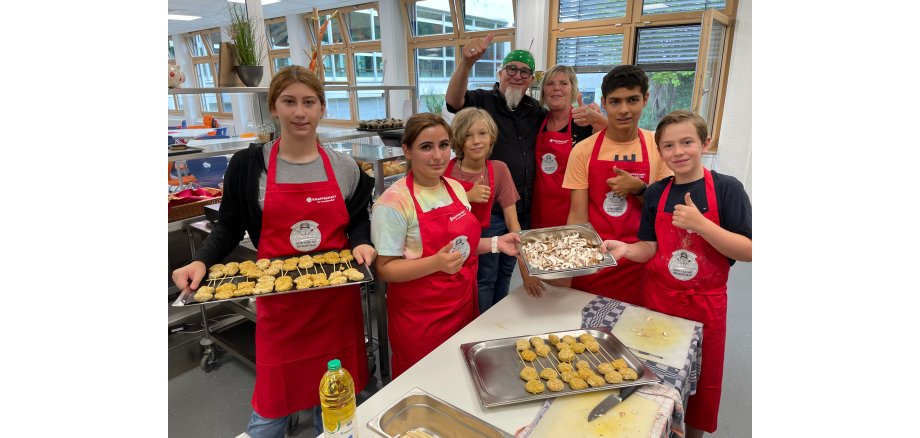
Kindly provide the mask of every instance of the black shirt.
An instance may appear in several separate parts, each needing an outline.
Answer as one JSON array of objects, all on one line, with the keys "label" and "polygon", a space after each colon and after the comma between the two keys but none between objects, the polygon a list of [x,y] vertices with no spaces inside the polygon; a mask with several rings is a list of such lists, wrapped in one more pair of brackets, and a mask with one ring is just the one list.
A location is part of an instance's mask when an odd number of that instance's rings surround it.
[{"label": "black shirt", "polygon": [[[750,201],[740,181],[729,175],[723,175],[711,170],[719,215],[720,227],[752,239],[752,209]],[[649,186],[646,192],[642,218],[638,234],[638,238],[643,241],[657,241],[654,225],[660,199],[666,186],[674,176],[669,176]],[[685,204],[685,194],[689,192],[694,203],[702,213],[706,213],[708,209],[705,187],[705,178],[686,184],[674,184],[669,192],[664,211],[672,214],[677,204]],[[729,258],[729,264],[733,265],[735,261]]]},{"label": "black shirt", "polygon": [[[474,107],[485,109],[493,118],[498,128],[498,136],[490,159],[502,161],[507,165],[521,199],[516,204],[518,217],[523,229],[529,226],[529,220],[536,169],[535,146],[539,128],[547,112],[535,99],[525,95],[517,108],[513,111],[509,110],[504,97],[499,90],[499,83],[496,82],[492,90],[466,90],[463,108]],[[500,205],[494,203],[492,214],[502,214]],[[447,104],[447,109],[452,113],[458,112],[461,108],[455,108]]]}]

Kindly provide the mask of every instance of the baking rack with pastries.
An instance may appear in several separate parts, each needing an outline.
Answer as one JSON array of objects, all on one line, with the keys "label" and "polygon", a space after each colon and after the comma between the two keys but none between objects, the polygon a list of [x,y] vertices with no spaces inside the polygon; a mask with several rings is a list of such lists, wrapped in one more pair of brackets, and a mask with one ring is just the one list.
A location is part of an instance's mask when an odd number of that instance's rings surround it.
[{"label": "baking rack with pastries", "polygon": [[339,251],[327,251],[314,254],[274,259],[263,258],[255,261],[251,260],[215,264],[209,267],[208,272],[197,290],[181,294],[174,304],[178,306],[247,299],[251,297],[261,297],[353,285],[373,281],[373,277],[367,266],[356,263],[350,250],[346,249]]}]

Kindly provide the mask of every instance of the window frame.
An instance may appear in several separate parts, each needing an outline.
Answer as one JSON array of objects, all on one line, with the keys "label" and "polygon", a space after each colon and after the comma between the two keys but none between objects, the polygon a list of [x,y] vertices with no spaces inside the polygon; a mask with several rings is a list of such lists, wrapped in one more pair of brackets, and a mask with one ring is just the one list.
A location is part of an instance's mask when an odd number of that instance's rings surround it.
[{"label": "window frame", "polygon": [[[361,4],[317,11],[313,13],[306,13],[301,16],[306,22],[307,36],[317,51],[316,75],[323,80],[324,84],[332,86],[339,85],[354,87],[358,85],[355,69],[354,57],[355,53],[374,52],[382,52],[380,34],[375,40],[352,42],[349,19],[345,18],[349,13],[362,10],[374,9],[379,23],[380,14],[378,1]],[[346,68],[346,82],[324,82],[325,74],[323,60],[326,55],[344,55]],[[347,90],[349,101],[350,119],[339,119],[331,118],[327,113],[324,118],[324,123],[333,126],[357,126],[360,121],[358,111],[359,103],[358,90]],[[319,33],[320,25],[319,18],[335,13],[339,11],[335,18],[338,24],[342,39],[341,43],[326,44]],[[327,31],[331,31],[332,23]],[[330,91],[341,91],[334,89]]]},{"label": "window frame", "polygon": [[[180,104],[179,96],[175,94],[170,94],[170,98],[173,102],[175,109],[168,109],[168,115],[181,115],[185,113]],[[169,60],[175,60],[174,52],[175,50],[175,45],[172,36],[168,36],[168,43],[170,50],[168,54],[169,56]]]},{"label": "window frame", "polygon": [[[266,35],[266,40],[268,44],[268,61],[271,75],[274,76],[277,72],[275,68],[275,60],[286,58],[291,59],[290,50],[290,43],[287,49],[273,49],[274,44],[272,44],[270,33],[270,24],[284,23],[286,28],[286,17],[282,16],[277,18],[265,19],[264,23]],[[287,35],[290,42],[290,34]]]},{"label": "window frame", "polygon": [[706,9],[700,11],[642,15],[643,0],[627,0],[626,17],[611,19],[585,20],[578,22],[559,22],[560,0],[550,0],[550,32],[548,32],[547,66],[556,65],[557,39],[566,38],[617,33],[620,28],[624,34],[622,60],[623,64],[635,64],[637,54],[638,34],[639,28],[654,28],[693,24],[701,25],[699,51],[694,74],[694,87],[691,110],[698,115],[702,95],[702,80],[706,72],[706,63],[713,19],[725,26],[725,38],[720,68],[716,78],[718,82],[713,104],[714,110],[709,119],[712,144],[706,153],[715,154],[718,148],[718,137],[720,133],[734,32],[734,18],[738,7],[737,0],[725,0],[725,7],[721,9]]},{"label": "window frame", "polygon": [[[223,35],[221,27],[217,27],[193,32],[186,33],[186,46],[192,61],[192,72],[189,74],[194,74],[199,88],[212,88],[210,87],[203,87],[198,76],[198,65],[206,64],[210,70],[215,82],[215,86],[220,86],[217,82],[219,77],[219,71],[218,67],[219,57],[219,53],[215,54],[213,51],[213,43],[210,39],[210,35],[217,33]],[[205,110],[206,106],[203,100],[205,95],[210,93],[204,93],[199,96],[199,104],[202,115],[210,115],[218,117],[229,118],[233,117],[233,111],[224,111],[224,103],[222,93],[218,92],[214,92],[216,99],[218,111],[216,112]],[[200,36],[205,44],[203,44],[208,54],[206,55],[196,55],[194,51],[196,36]]]},{"label": "window frame", "polygon": [[[472,31],[465,31],[465,17],[458,13],[461,0],[449,0],[450,12],[454,32],[436,35],[414,36],[411,27],[409,9],[421,0],[400,0],[401,16],[407,40],[407,71],[410,84],[414,84],[416,88],[416,99],[419,100],[423,94],[418,81],[418,74],[416,67],[415,50],[428,48],[454,46],[454,55],[455,69],[461,60],[461,53],[462,47],[477,38],[483,38],[490,33],[495,33],[491,44],[510,43],[510,50],[515,50],[515,37],[518,24],[515,20],[515,27]],[[517,1],[512,1],[513,13],[516,21]]]}]

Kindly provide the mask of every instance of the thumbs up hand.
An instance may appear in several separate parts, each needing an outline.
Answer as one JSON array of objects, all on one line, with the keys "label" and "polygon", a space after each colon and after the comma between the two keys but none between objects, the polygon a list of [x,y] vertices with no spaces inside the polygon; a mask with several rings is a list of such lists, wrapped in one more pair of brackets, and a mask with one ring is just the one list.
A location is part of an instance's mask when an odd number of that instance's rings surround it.
[{"label": "thumbs up hand", "polygon": [[607,125],[607,118],[600,113],[600,108],[596,103],[592,103],[589,105],[584,104],[582,93],[579,93],[577,99],[577,107],[572,110],[573,122],[580,126],[591,126],[595,127],[594,132],[598,132],[597,126],[601,129]]},{"label": "thumbs up hand", "polygon": [[606,182],[611,191],[622,197],[637,193],[645,186],[644,182],[640,179],[633,176],[627,172],[615,166],[612,168],[616,175],[615,177],[607,179]]},{"label": "thumbs up hand", "polygon": [[490,32],[483,38],[478,38],[471,41],[463,47],[462,54],[462,60],[465,61],[468,65],[472,65],[477,61],[483,57],[494,37],[494,32]]},{"label": "thumbs up hand", "polygon": [[679,204],[675,206],[672,219],[672,225],[689,231],[698,233],[710,220],[704,217],[698,208],[693,202],[689,191],[684,198],[685,204]]},{"label": "thumbs up hand", "polygon": [[486,203],[491,195],[491,190],[488,184],[485,183],[484,176],[481,175],[480,178],[475,181],[473,186],[467,193],[468,201],[472,203]]}]

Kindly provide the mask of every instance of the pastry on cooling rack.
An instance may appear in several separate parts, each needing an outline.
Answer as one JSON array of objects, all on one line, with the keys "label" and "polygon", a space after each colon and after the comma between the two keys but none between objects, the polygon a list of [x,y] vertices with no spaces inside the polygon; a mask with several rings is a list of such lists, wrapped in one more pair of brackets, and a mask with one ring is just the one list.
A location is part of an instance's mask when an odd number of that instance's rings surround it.
[{"label": "pastry on cooling rack", "polygon": [[545,386],[543,382],[538,379],[528,381],[525,385],[525,390],[530,393],[537,394],[541,393],[545,390]]},{"label": "pastry on cooling rack", "polygon": [[195,292],[194,299],[198,302],[204,302],[213,299],[214,288],[209,286],[202,286]]},{"label": "pastry on cooling rack", "polygon": [[620,383],[623,381],[623,377],[619,372],[615,371],[611,371],[609,372],[604,374],[604,379],[609,383]]},{"label": "pastry on cooling rack", "polygon": [[552,368],[545,368],[540,371],[539,376],[541,378],[547,380],[555,379],[558,378],[558,373]]},{"label": "pastry on cooling rack", "polygon": [[547,388],[551,391],[556,392],[560,391],[565,388],[564,387],[564,383],[560,380],[555,378],[553,379],[549,379],[546,383]]},{"label": "pastry on cooling rack", "polygon": [[531,366],[524,366],[519,374],[520,378],[526,381],[534,380],[540,378],[535,368]]}]

